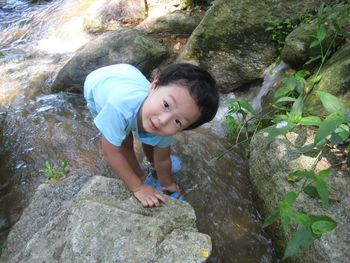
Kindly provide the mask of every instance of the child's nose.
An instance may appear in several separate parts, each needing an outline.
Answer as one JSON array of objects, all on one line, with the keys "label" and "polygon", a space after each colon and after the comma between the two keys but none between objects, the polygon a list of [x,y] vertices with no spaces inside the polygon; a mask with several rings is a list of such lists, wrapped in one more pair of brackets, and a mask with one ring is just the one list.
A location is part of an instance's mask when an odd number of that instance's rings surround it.
[{"label": "child's nose", "polygon": [[159,121],[161,125],[163,125],[168,124],[171,119],[171,115],[166,113],[162,114],[159,118]]}]

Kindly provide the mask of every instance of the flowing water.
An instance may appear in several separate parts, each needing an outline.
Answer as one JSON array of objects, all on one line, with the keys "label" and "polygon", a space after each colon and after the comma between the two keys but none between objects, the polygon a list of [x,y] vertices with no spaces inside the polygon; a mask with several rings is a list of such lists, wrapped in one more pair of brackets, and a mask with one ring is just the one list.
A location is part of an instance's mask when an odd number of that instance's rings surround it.
[{"label": "flowing water", "polygon": [[[82,96],[78,94],[48,94],[45,86],[53,73],[57,71],[77,48],[93,38],[85,33],[82,28],[83,14],[94,1],[60,0],[48,2],[40,1],[36,4],[31,4],[27,1],[0,0],[0,52],[4,55],[0,60],[0,174],[0,239],[4,240],[11,227],[19,218],[38,185],[46,179],[40,171],[46,160],[61,160],[65,158],[70,160],[71,174],[103,174],[107,172],[101,156],[97,134],[91,123],[91,118],[85,106]],[[177,179],[184,191],[186,200],[193,206],[197,214],[199,230],[210,235],[213,243],[213,253],[207,262],[272,262],[276,260],[270,239],[261,228],[261,218],[254,205],[252,189],[248,179],[248,164],[237,147],[232,147],[224,137],[224,128],[221,124],[226,110],[223,106],[213,122],[195,131],[186,132],[178,136],[174,145],[174,150],[184,162],[184,168]],[[226,154],[218,158],[224,151]]]}]

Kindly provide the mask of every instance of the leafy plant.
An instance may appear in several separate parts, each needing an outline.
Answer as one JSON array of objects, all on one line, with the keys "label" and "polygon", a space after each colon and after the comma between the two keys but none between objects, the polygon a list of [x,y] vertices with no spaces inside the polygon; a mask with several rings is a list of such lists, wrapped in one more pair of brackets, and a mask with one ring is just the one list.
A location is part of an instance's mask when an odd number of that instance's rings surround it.
[{"label": "leafy plant", "polygon": [[306,64],[319,61],[319,65],[317,70],[313,77],[307,82],[305,78],[309,76],[309,72],[303,70],[297,72],[284,81],[284,85],[275,92],[275,100],[273,107],[281,113],[274,117],[276,124],[263,130],[268,133],[268,138],[273,139],[276,135],[284,134],[291,130],[296,126],[310,126],[317,127],[317,129],[313,144],[305,146],[302,150],[305,152],[316,148],[318,151],[318,155],[312,168],[310,171],[297,171],[288,175],[288,180],[292,182],[302,180],[303,181],[300,191],[296,192],[289,192],[278,202],[278,206],[264,222],[263,227],[267,227],[279,218],[281,220],[282,228],[286,233],[289,229],[291,220],[298,225],[297,230],[291,239],[288,243],[282,260],[295,254],[312,244],[316,239],[320,239],[322,235],[334,229],[338,224],[331,218],[324,215],[307,215],[298,211],[294,211],[293,208],[295,202],[302,192],[312,197],[320,199],[325,206],[329,207],[329,193],[327,184],[325,178],[329,176],[329,170],[324,170],[316,174],[314,170],[323,153],[323,149],[327,143],[334,145],[349,141],[349,126],[350,122],[349,111],[336,97],[326,92],[318,91],[316,93],[325,109],[328,115],[322,119],[317,116],[303,116],[303,108],[306,99],[312,91],[315,85],[321,80],[322,76],[320,73],[324,63],[329,57],[334,46],[336,37],[340,32],[340,28],[333,19],[333,24],[336,29],[333,34],[332,41],[326,49],[324,44],[327,32],[324,21],[330,15],[324,15],[325,8],[322,4],[318,14],[318,27],[314,37],[314,41],[310,44],[310,48],[320,46],[320,54],[311,58]]},{"label": "leafy plant", "polygon": [[270,25],[264,30],[270,34],[272,40],[277,44],[278,48],[280,52],[285,44],[285,39],[288,35],[297,25],[297,24],[292,22],[289,18],[283,19],[285,20],[277,19],[273,20]]},{"label": "leafy plant", "polygon": [[[245,134],[245,139],[248,139],[250,137],[249,134],[248,125],[247,125],[249,121],[248,117],[251,116],[255,117],[257,114],[253,107],[248,99],[244,98],[234,99],[229,100],[228,105],[228,110],[225,116],[226,123],[228,128],[228,138],[231,139],[237,134],[237,139],[236,144],[242,132]],[[251,118],[255,120],[257,118]]]},{"label": "leafy plant", "polygon": [[[350,33],[346,30],[347,24],[342,22],[347,20],[350,14],[350,5],[328,5],[322,4],[318,10],[317,19],[317,32],[313,35],[314,41],[310,44],[309,48],[319,47],[320,53],[317,55],[311,57],[305,64],[306,65],[310,64],[318,60],[320,63],[318,70],[317,75],[325,62],[336,49],[336,45],[337,39],[344,39],[350,36]],[[327,38],[331,39],[329,45],[327,40]],[[327,37],[327,31],[330,36]]]},{"label": "leafy plant", "polygon": [[65,160],[64,160],[58,165],[52,164],[46,160],[44,168],[40,171],[47,175],[45,182],[46,183],[52,179],[57,180],[61,178],[67,174],[69,170],[68,167],[68,162]]},{"label": "leafy plant", "polygon": [[[329,192],[326,179],[330,174],[330,170],[324,170],[317,173],[315,171],[317,164],[322,157],[325,145],[333,146],[340,143],[348,144],[350,140],[350,110],[336,97],[326,92],[320,91],[315,92],[327,113],[327,116],[308,116],[303,113],[305,101],[312,92],[316,84],[322,79],[321,70],[324,64],[334,51],[335,47],[335,42],[338,37],[346,37],[350,36],[341,26],[339,20],[349,16],[350,7],[329,7],[322,4],[317,13],[317,26],[310,48],[319,47],[319,54],[311,58],[306,64],[318,63],[315,72],[300,70],[282,81],[284,85],[275,91],[274,96],[275,101],[271,105],[272,121],[273,125],[264,128],[260,124],[262,120],[260,116],[249,111],[248,100],[241,103],[239,98],[230,103],[226,119],[228,126],[228,135],[232,140],[234,133],[238,136],[243,133],[248,141],[251,134],[248,122],[253,124],[254,132],[260,129],[267,135],[267,139],[271,141],[278,135],[284,135],[298,126],[311,126],[315,131],[314,142],[301,148],[304,153],[315,149],[318,153],[314,163],[309,171],[296,171],[288,175],[288,180],[292,183],[300,182],[300,188],[298,192],[291,191],[286,193],[278,203],[277,208],[264,220],[263,227],[267,227],[279,219],[284,232],[291,232],[291,221],[296,230],[286,247],[282,261],[306,248],[316,240],[321,238],[323,234],[333,230],[338,224],[331,218],[324,215],[310,215],[295,210],[294,205],[301,194],[305,194],[312,198],[320,199],[325,207],[329,207]],[[289,21],[276,20],[272,26],[266,29],[278,44],[280,49],[284,44],[284,38],[293,28]],[[252,114],[252,118],[248,119],[248,114]],[[327,37],[332,41],[326,41]],[[234,118],[237,114],[240,118]]]},{"label": "leafy plant", "polygon": [[[303,126],[316,126],[317,129],[314,141],[311,145],[308,145],[301,150],[308,151],[312,149],[318,149],[318,154],[310,171],[297,171],[288,175],[288,180],[294,182],[302,180],[303,182],[299,192],[289,192],[278,202],[278,206],[264,222],[263,227],[267,227],[280,218],[284,232],[288,232],[289,226],[291,221],[295,221],[298,226],[297,230],[291,240],[289,241],[282,260],[295,254],[312,244],[314,240],[319,239],[326,233],[334,229],[338,225],[333,219],[324,215],[307,215],[293,210],[293,205],[302,192],[313,198],[320,199],[325,206],[329,207],[329,193],[327,184],[325,180],[329,175],[329,170],[324,170],[316,174],[314,170],[318,162],[322,156],[323,150],[327,142],[332,145],[349,141],[350,134],[349,130],[350,122],[349,110],[334,96],[326,92],[318,91],[317,94],[328,114],[323,120],[316,116],[301,117],[298,110],[294,110],[299,114],[294,115],[290,113],[288,118],[283,127],[278,127],[281,122],[262,131],[268,132],[271,139],[277,135],[284,134],[293,129],[296,125]],[[293,105],[297,105],[296,108],[300,107],[300,103],[298,104],[296,100]]]},{"label": "leafy plant", "polygon": [[293,210],[294,204],[302,191],[313,198],[317,198],[321,199],[324,205],[328,207],[329,206],[328,189],[325,179],[329,174],[329,170],[323,170],[316,175],[315,173],[308,171],[297,171],[289,175],[288,178],[293,178],[293,180],[304,180],[302,190],[296,193],[292,191],[287,193],[278,203],[278,207],[272,212],[270,216],[265,219],[263,227],[266,227],[270,225],[278,219],[281,219],[282,227],[285,233],[288,233],[291,221],[293,221],[298,225],[297,230],[289,242],[285,251],[282,261],[288,257],[292,256],[311,245],[316,239],[320,239],[322,235],[334,229],[338,224],[330,217],[323,215],[309,215]]}]

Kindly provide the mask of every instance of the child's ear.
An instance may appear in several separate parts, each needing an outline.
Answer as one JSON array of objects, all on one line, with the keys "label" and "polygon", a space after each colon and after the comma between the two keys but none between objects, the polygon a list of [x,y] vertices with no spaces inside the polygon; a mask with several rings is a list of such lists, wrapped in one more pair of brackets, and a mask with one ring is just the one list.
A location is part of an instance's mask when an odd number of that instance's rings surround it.
[{"label": "child's ear", "polygon": [[157,88],[159,79],[159,76],[158,75],[154,77],[153,81],[152,81],[150,86],[150,90],[153,91]]}]

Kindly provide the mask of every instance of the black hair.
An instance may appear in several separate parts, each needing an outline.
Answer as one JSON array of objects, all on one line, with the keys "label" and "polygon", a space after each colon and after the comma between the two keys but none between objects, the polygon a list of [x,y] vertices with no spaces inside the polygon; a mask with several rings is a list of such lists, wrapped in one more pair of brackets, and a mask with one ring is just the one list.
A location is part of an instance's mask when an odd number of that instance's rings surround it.
[{"label": "black hair", "polygon": [[169,84],[175,84],[181,87],[187,88],[191,96],[195,101],[199,109],[200,113],[200,118],[185,129],[186,130],[190,130],[198,127],[205,123],[211,121],[215,116],[218,109],[219,103],[219,93],[216,86],[216,82],[214,78],[205,70],[199,67],[192,64],[186,63],[176,63],[178,64],[173,64],[162,70],[157,81],[157,85],[161,86],[165,86]]}]

